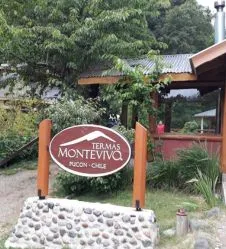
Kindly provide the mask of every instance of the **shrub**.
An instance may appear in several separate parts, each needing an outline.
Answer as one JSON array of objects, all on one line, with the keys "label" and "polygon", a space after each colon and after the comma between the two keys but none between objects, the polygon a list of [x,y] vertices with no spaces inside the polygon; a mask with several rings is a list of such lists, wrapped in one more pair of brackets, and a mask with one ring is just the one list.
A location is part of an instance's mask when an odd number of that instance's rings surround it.
[{"label": "shrub", "polygon": [[125,167],[125,168],[118,172],[114,174],[108,176],[102,177],[86,177],[74,175],[63,171],[59,172],[56,178],[56,182],[55,185],[58,191],[64,194],[65,195],[72,195],[77,196],[91,191],[100,194],[111,193],[124,189],[124,188],[132,183],[132,169],[128,167]]},{"label": "shrub", "polygon": [[206,170],[202,172],[198,167],[195,176],[196,177],[187,182],[190,183],[194,183],[193,186],[196,191],[201,194],[208,205],[209,207],[213,207],[216,206],[218,199],[217,201],[216,194],[216,189],[217,183],[219,179],[220,174],[219,167],[219,161],[217,156],[213,155],[212,157],[208,158],[208,160],[205,160],[206,164]]},{"label": "shrub", "polygon": [[18,108],[14,108],[7,111],[5,110],[0,108],[0,131],[1,135],[6,135],[10,133],[12,133],[23,136],[31,136],[35,134],[37,134],[38,122],[38,113],[31,109],[26,113],[22,112],[19,106]]},{"label": "shrub", "polygon": [[[38,114],[28,105],[27,113],[22,112],[20,106],[13,108],[9,110],[0,109],[0,160],[8,156],[13,152],[17,150],[37,136],[37,120]],[[19,154],[15,160],[26,158],[34,158],[34,156],[37,156],[37,145],[34,145]]]},{"label": "shrub", "polygon": [[131,185],[132,181],[132,175],[133,169],[129,167],[125,167],[125,168],[114,174],[108,176],[102,177],[92,178],[91,181],[91,186],[94,192],[99,193],[111,193],[116,192],[125,188],[126,187]]},{"label": "shrub", "polygon": [[213,207],[216,206],[217,202],[217,199],[215,195],[216,184],[218,179],[218,177],[215,178],[215,179],[208,175],[204,173],[203,173],[199,170],[197,170],[196,178],[190,180],[189,183],[194,183],[194,187],[203,197],[209,207]]},{"label": "shrub", "polygon": [[[7,133],[9,134],[1,135],[0,136],[0,160],[1,160],[8,156],[21,147],[32,140],[33,137],[29,136],[22,136],[17,134],[11,133]],[[33,145],[25,150],[19,154],[15,160],[17,160],[17,161],[21,159],[28,158],[30,159],[36,157],[37,155],[37,145]]]},{"label": "shrub", "polygon": [[62,100],[57,102],[53,105],[52,105],[45,111],[43,119],[48,118],[52,120],[53,126],[53,133],[55,134],[60,131],[68,127],[81,124],[99,123],[102,115],[104,111],[104,109],[99,107],[97,103],[94,101],[88,100],[84,100],[84,98],[80,97],[75,101],[71,100],[63,99]]},{"label": "shrub", "polygon": [[170,188],[179,187],[180,183],[179,185],[178,177],[179,173],[177,162],[171,161],[158,160],[154,162],[153,162],[151,166],[149,168],[148,166],[147,175],[147,184],[158,188]]},{"label": "shrub", "polygon": [[148,168],[147,175],[147,182],[155,187],[175,187],[183,189],[187,188],[187,190],[193,190],[194,188],[191,189],[187,182],[192,179],[197,177],[197,169],[202,174],[207,176],[211,181],[212,186],[216,186],[216,179],[219,179],[219,160],[217,155],[209,154],[205,146],[199,144],[195,144],[190,148],[189,148],[178,151],[178,159],[174,161],[157,160],[150,165],[152,166]]},{"label": "shrub", "polygon": [[213,164],[217,165],[217,169],[218,167],[219,161],[218,163],[218,158],[216,155],[210,154],[209,153],[205,145],[199,144],[195,144],[190,148],[182,149],[177,152],[178,158],[177,163],[178,161],[179,169],[179,177],[181,181],[183,184],[187,181],[195,177],[198,168],[202,173],[206,173],[209,170],[211,169],[211,165]]},{"label": "shrub", "polygon": [[57,175],[55,185],[58,191],[65,195],[80,195],[90,190],[90,178],[79,176],[65,172],[66,171],[60,171]]},{"label": "shrub", "polygon": [[133,129],[128,129],[125,127],[121,125],[119,126],[114,126],[113,129],[120,133],[122,135],[127,139],[130,144],[134,143],[135,135],[135,130]]},{"label": "shrub", "polygon": [[181,132],[186,134],[187,133],[193,133],[197,132],[199,126],[198,125],[196,121],[190,121],[185,123],[183,128]]}]

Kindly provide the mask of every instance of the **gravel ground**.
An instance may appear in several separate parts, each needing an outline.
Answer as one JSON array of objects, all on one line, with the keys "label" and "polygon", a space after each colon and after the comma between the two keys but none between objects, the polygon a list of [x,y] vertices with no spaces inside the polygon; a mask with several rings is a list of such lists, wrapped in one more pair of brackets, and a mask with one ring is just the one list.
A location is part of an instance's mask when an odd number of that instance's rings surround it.
[{"label": "gravel ground", "polygon": [[[29,197],[36,196],[37,194],[36,186],[37,172],[36,170],[25,170],[17,173],[13,175],[0,175],[0,232],[1,236],[9,233],[15,223],[16,223],[20,213],[20,211],[23,206],[24,201]],[[58,170],[58,167],[55,165],[51,165],[50,170],[51,170],[50,177],[50,193],[53,183],[53,181]]]},{"label": "gravel ground", "polygon": [[219,222],[217,224],[217,237],[219,238],[220,244],[221,247],[218,248],[225,249],[226,249],[226,214],[224,214],[221,218]]}]

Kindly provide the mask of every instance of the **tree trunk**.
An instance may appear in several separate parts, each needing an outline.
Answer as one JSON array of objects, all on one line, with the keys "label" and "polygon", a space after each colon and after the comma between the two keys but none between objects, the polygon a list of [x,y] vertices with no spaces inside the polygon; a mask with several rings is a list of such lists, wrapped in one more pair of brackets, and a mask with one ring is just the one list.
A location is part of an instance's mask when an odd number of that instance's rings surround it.
[{"label": "tree trunk", "polygon": [[132,115],[131,128],[135,129],[136,123],[138,120],[138,113],[137,108],[138,107],[134,106],[132,108]]},{"label": "tree trunk", "polygon": [[121,124],[127,128],[128,128],[128,103],[124,102],[122,104],[122,109],[120,117]]}]

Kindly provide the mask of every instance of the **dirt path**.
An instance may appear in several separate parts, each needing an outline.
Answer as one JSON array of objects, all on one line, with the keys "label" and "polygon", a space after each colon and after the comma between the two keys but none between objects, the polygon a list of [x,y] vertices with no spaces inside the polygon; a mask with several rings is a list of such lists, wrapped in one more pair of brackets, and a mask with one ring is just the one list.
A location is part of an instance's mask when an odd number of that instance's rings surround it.
[{"label": "dirt path", "polygon": [[[3,235],[8,233],[15,223],[16,223],[20,213],[20,211],[23,206],[24,201],[29,197],[36,196],[37,194],[36,186],[37,172],[36,170],[25,170],[12,175],[0,175],[0,234]],[[50,185],[50,192],[52,187],[53,181],[58,170],[57,166],[51,164]]]}]

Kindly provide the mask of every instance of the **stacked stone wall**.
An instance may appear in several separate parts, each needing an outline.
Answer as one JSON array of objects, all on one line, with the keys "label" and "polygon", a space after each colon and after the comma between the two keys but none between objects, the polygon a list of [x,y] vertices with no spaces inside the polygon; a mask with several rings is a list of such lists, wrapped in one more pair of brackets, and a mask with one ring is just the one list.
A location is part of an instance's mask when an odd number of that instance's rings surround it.
[{"label": "stacked stone wall", "polygon": [[6,248],[53,248],[55,249],[64,247],[78,249],[100,249],[104,248],[113,249],[139,249],[146,248],[150,249],[154,248],[158,238],[158,228],[156,222],[155,216],[152,210],[145,210],[138,212],[131,208],[117,206],[105,204],[82,202],[74,200],[58,199],[54,199],[38,200],[38,198],[30,198],[26,200],[18,221],[10,236],[5,244]]}]

